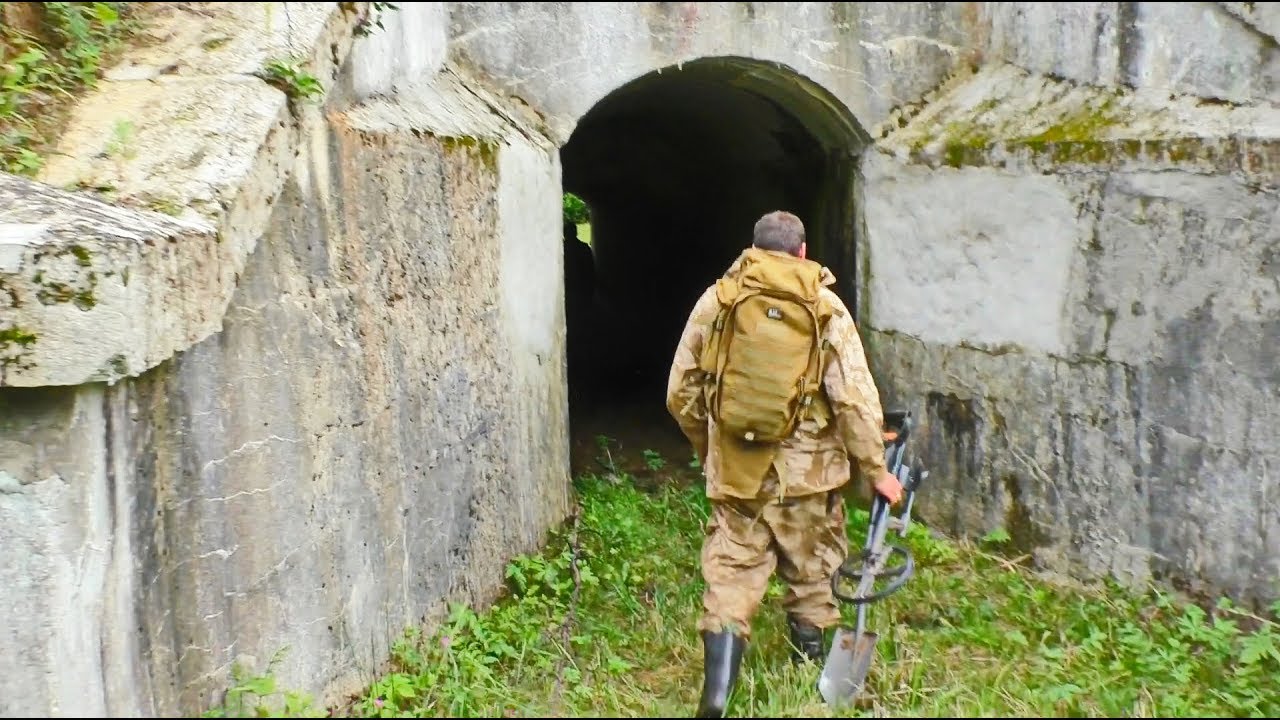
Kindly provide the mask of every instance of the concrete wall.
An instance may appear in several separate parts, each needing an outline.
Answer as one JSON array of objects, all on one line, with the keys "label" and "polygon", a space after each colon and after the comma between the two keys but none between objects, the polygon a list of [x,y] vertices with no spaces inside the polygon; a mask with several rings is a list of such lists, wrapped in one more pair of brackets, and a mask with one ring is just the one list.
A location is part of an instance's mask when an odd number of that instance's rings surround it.
[{"label": "concrete wall", "polygon": [[[919,449],[936,472],[924,510],[933,521],[969,532],[1004,524],[1050,568],[1156,577],[1249,598],[1273,597],[1280,524],[1272,505],[1277,444],[1275,253],[1275,13],[1253,3],[439,3],[403,4],[366,37],[368,3],[258,3],[249,8],[164,6],[154,43],[131,53],[79,107],[38,188],[5,177],[0,192],[10,202],[0,237],[0,538],[14,560],[1,566],[0,715],[193,714],[207,705],[237,655],[264,661],[287,645],[279,682],[320,693],[352,690],[384,659],[388,641],[447,599],[485,601],[499,586],[504,559],[535,544],[565,510],[567,484],[557,152],[583,114],[610,91],[650,71],[711,55],[777,62],[819,84],[874,142],[850,191],[862,205],[863,326],[886,401],[915,408],[926,422]],[[324,105],[287,97],[263,70],[271,60],[293,56],[326,87]],[[1122,116],[1093,113],[1122,85],[1138,90]],[[1099,83],[1105,91],[1073,95],[1079,82]]]},{"label": "concrete wall", "polygon": [[[245,175],[216,177],[234,198],[252,184],[257,213],[201,214],[192,198],[178,195],[173,204],[194,210],[184,222],[147,208],[163,182],[118,157],[95,157],[98,141],[116,131],[115,115],[165,89],[135,78],[108,83],[73,125],[70,157],[50,163],[42,180],[62,187],[113,187],[116,206],[7,176],[0,184],[13,237],[4,278],[14,293],[8,383],[46,384],[56,374],[82,384],[0,390],[0,541],[16,561],[0,564],[5,613],[0,632],[0,716],[169,716],[197,713],[220,699],[233,661],[260,671],[281,650],[277,681],[333,701],[363,688],[406,628],[438,617],[449,600],[484,605],[501,589],[507,559],[537,546],[568,509],[568,460],[561,269],[559,163],[555,147],[513,124],[447,73],[396,102],[351,103],[374,60],[310,65],[329,88],[326,103],[292,102],[259,80],[234,74],[206,80],[263,99],[241,110],[241,135],[252,152],[218,154],[216,167],[245,169]],[[218,146],[228,114],[190,120],[186,138],[170,134],[181,100],[134,116],[136,154],[153,167]],[[128,360],[102,364],[100,343],[135,351],[199,334],[184,327],[167,335],[141,317],[173,317],[177,308],[197,308],[214,317],[214,332],[156,363],[157,352],[126,352]],[[347,38],[359,17],[313,4],[292,18],[301,25],[311,12],[315,39],[345,24]],[[45,303],[53,281],[99,291],[90,302]],[[118,315],[136,341],[92,332],[93,318]],[[227,13],[186,37],[193,46],[236,27]],[[60,354],[75,338],[51,311],[76,319],[91,352]],[[257,219],[256,233],[239,243],[233,217]],[[234,280],[223,302],[215,277]],[[159,291],[167,286],[185,297],[179,306]]]},{"label": "concrete wall", "polygon": [[[911,406],[924,424],[925,442],[918,448],[934,467],[935,492],[922,507],[928,517],[952,530],[977,533],[1003,526],[1046,567],[1086,576],[1113,573],[1125,579],[1159,578],[1195,590],[1262,602],[1280,596],[1275,581],[1280,519],[1263,501],[1275,489],[1277,377],[1255,346],[1280,346],[1274,321],[1275,194],[1273,180],[1279,52],[1276,13],[1252,3],[753,3],[521,4],[453,3],[449,57],[480,79],[530,106],[550,136],[563,143],[581,116],[605,95],[648,71],[708,56],[742,56],[781,64],[829,90],[874,140],[855,188],[863,220],[859,306],[886,401]],[[1122,115],[1106,109],[1116,93],[1135,98]],[[994,107],[1001,117],[994,125],[975,115]]]},{"label": "concrete wall", "polygon": [[[502,8],[462,2],[451,6],[450,58],[524,107],[559,142],[599,98],[642,73],[698,57],[735,55],[782,63],[830,90],[878,142],[859,183],[866,221],[864,318],[887,399],[913,405],[922,417],[939,492],[925,510],[952,529],[976,532],[1004,525],[1047,566],[1085,575],[1112,572],[1132,580],[1157,576],[1182,586],[1259,601],[1272,598],[1277,519],[1265,509],[1275,451],[1275,378],[1257,356],[1234,358],[1253,343],[1274,343],[1272,277],[1274,189],[1266,175],[1274,167],[1276,23],[1270,11],[1248,3],[1025,3],[882,5],[685,4],[532,4]],[[908,153],[894,129],[940,99],[946,79],[971,108],[990,101],[1006,108],[1003,128],[988,128],[993,139],[1026,140],[1057,129],[1066,141],[1021,164],[1003,162],[1001,148],[933,136],[971,165],[962,169]],[[1101,122],[1076,106],[1053,106],[1082,82],[1132,90],[1149,104]],[[999,68],[1002,60],[1039,74],[1026,83],[1005,72],[974,80],[962,72],[972,62]],[[1198,312],[1210,297],[1231,309]],[[1204,264],[1204,273],[1174,272],[1192,261]],[[937,113],[925,123],[941,129],[949,119]],[[1186,417],[1223,431],[1195,430]],[[1100,107],[1110,92],[1085,97]]]},{"label": "concrete wall", "polygon": [[1276,170],[1280,168],[1280,124],[1274,110],[1202,104],[1193,99],[1153,103],[1145,93],[1073,86],[1007,68],[990,68],[949,90],[865,157],[869,286],[868,344],[889,402],[905,404],[925,421],[918,450],[936,472],[922,512],[948,530],[974,534],[1001,526],[1042,565],[1077,576],[1164,581],[1194,592],[1265,604],[1280,596],[1280,513],[1270,501],[1277,489],[1272,469],[1280,459],[1280,374],[1268,348],[1280,347]]}]

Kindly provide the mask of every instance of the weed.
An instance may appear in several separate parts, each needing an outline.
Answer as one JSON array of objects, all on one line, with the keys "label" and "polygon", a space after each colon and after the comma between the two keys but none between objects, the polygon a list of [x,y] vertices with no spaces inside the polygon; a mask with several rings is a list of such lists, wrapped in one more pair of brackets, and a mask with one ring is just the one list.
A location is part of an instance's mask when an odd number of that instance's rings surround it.
[{"label": "weed", "polygon": [[317,78],[301,68],[301,62],[294,60],[274,60],[267,63],[262,77],[268,82],[282,91],[290,98],[294,100],[302,99],[307,100],[319,98],[324,94],[324,87]]},{"label": "weed", "polygon": [[565,222],[577,225],[589,223],[591,218],[589,209],[585,202],[579,197],[572,193],[567,192],[563,194],[563,214]]},{"label": "weed", "polygon": [[[998,532],[979,545],[948,540],[913,522],[905,541],[917,559],[917,575],[899,594],[873,607],[868,619],[881,638],[859,716],[1247,716],[1268,717],[1280,711],[1272,679],[1280,670],[1280,640],[1274,619],[1251,616],[1225,601],[1208,610],[1178,602],[1162,592],[1134,593],[1110,583],[1095,588],[1055,584],[1006,559],[980,549],[1007,539]],[[482,613],[458,604],[437,632],[409,632],[395,647],[392,667],[344,712],[365,717],[446,716],[487,717],[524,716],[565,717],[686,716],[696,704],[701,680],[701,645],[695,630],[702,586],[698,557],[708,506],[699,485],[643,491],[626,477],[583,476],[574,481],[581,509],[575,527],[558,530],[544,552],[518,557],[508,566],[509,595]],[[831,717],[816,691],[817,666],[792,666],[778,599],[784,589],[776,579],[768,587],[729,713],[764,717]],[[849,536],[853,547],[860,545],[868,520],[865,508],[850,509]]]},{"label": "weed", "polygon": [[981,539],[981,544],[997,545],[1001,545],[1007,542],[1012,538],[1008,531],[1002,528],[996,528],[985,534]]},{"label": "weed", "polygon": [[385,2],[371,2],[369,15],[358,24],[354,29],[353,34],[359,37],[364,37],[372,35],[374,25],[380,30],[385,30],[383,23],[383,13],[388,10],[393,11],[399,10],[398,4]]},{"label": "weed", "polygon": [[277,689],[274,673],[286,650],[281,648],[271,659],[263,673],[252,673],[237,661],[231,668],[233,685],[226,693],[223,704],[210,709],[201,715],[206,718],[225,717],[325,717],[328,713],[313,705],[313,699],[307,694],[290,690]]},{"label": "weed", "polygon": [[43,166],[42,151],[55,138],[77,93],[95,87],[105,64],[137,27],[129,20],[130,2],[48,2],[44,3],[9,3],[15,16],[20,10],[27,18],[23,24],[6,23],[0,27],[0,170],[33,177]]},{"label": "weed", "polygon": [[665,461],[658,452],[647,448],[643,453],[646,466],[653,472],[657,472],[661,470],[665,467]]},{"label": "weed", "polygon": [[596,435],[595,440],[597,447],[601,452],[603,456],[598,456],[598,461],[607,469],[610,478],[615,478],[621,470],[614,459],[610,447],[613,441],[605,435]]},{"label": "weed", "polygon": [[131,120],[119,120],[114,123],[111,138],[108,142],[106,149],[107,155],[118,160],[128,160],[136,157],[136,150],[133,144],[133,137],[135,128]]}]

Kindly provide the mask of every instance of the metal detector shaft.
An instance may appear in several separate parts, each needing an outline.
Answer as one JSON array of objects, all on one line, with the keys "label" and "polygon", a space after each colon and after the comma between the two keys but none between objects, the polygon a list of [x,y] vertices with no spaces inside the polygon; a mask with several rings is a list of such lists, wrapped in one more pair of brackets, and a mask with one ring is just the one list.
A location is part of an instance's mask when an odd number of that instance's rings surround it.
[{"label": "metal detector shaft", "polygon": [[[901,589],[914,573],[914,558],[904,544],[885,544],[886,536],[892,519],[890,502],[878,492],[874,492],[865,544],[858,558],[847,557],[832,577],[832,590],[837,600],[857,605],[855,628],[837,627],[817,688],[830,707],[847,705],[861,691],[874,658],[878,634],[867,630],[867,615],[869,606],[886,598]],[[885,435],[887,469],[899,479],[905,492],[905,508],[897,523],[900,536],[905,539],[915,494],[927,473],[904,463],[905,447],[912,428],[910,412],[886,413],[886,423],[889,427]],[[839,587],[841,577],[856,581],[856,591],[851,595],[842,593]],[[889,557],[899,555],[904,563],[887,571]],[[888,580],[887,587],[878,592],[873,591],[877,580]],[[852,567],[859,560],[861,567]]]},{"label": "metal detector shaft", "polygon": [[[867,597],[871,595],[876,578],[883,569],[885,556],[881,551],[887,527],[886,519],[889,505],[880,494],[876,493],[873,502],[871,517],[867,533],[864,556],[871,562],[864,570],[854,597]],[[857,610],[856,634],[860,635],[864,632],[868,603],[859,603]]]}]

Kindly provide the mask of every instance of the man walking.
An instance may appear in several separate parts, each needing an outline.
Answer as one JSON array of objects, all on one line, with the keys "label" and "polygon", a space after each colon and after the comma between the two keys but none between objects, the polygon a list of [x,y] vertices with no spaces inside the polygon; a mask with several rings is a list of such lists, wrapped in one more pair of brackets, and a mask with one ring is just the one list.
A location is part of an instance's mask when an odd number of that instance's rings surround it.
[{"label": "man walking", "polygon": [[706,475],[706,492],[712,507],[700,559],[706,586],[698,628],[704,645],[704,682],[697,717],[722,717],[751,634],[751,623],[775,569],[789,586],[784,601],[795,660],[822,661],[825,631],[841,619],[829,582],[847,553],[844,498],[855,495],[858,481],[897,504],[903,489],[885,465],[881,405],[852,316],[830,287],[835,281],[828,269],[806,258],[805,227],[796,215],[776,210],[757,220],[752,244],[694,305],[674,355],[666,395],[667,408],[691,443]]}]

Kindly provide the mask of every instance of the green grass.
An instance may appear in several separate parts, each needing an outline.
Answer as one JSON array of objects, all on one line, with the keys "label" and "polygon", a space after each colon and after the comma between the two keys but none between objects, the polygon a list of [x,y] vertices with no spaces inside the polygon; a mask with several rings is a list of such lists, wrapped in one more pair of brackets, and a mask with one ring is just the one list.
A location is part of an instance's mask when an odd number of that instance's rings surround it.
[{"label": "green grass", "polygon": [[[1112,586],[1093,588],[1053,584],[979,546],[936,539],[916,523],[907,540],[917,559],[917,575],[901,592],[871,609],[870,622],[882,634],[863,704],[851,713],[860,716],[1206,716],[1265,717],[1280,713],[1280,694],[1275,691],[1280,655],[1275,622],[1254,617],[1224,602],[1209,612],[1156,592],[1140,595]],[[702,588],[697,556],[708,507],[699,487],[641,489],[628,480],[585,476],[576,481],[581,513],[538,555],[519,557],[509,565],[510,595],[483,613],[459,606],[437,633],[407,635],[396,648],[391,670],[342,714],[367,717],[691,716],[701,685],[701,649],[695,628]],[[755,621],[755,633],[729,713],[742,717],[831,717],[814,688],[819,667],[790,665],[776,581]],[[849,530],[854,547],[860,546],[868,514],[854,509]]]},{"label": "green grass", "polygon": [[[541,553],[516,558],[508,567],[508,595],[484,612],[456,605],[447,621],[430,633],[408,632],[395,648],[391,668],[361,696],[342,708],[315,710],[304,696],[277,690],[269,675],[239,679],[225,707],[206,713],[211,716],[271,714],[364,717],[689,717],[696,706],[701,680],[701,646],[695,628],[703,585],[698,564],[703,524],[710,510],[700,487],[652,481],[683,470],[648,453],[639,480],[622,473],[577,478],[578,511]],[[937,538],[916,522],[906,538],[917,562],[917,574],[899,593],[872,607],[869,625],[881,635],[865,694],[846,716],[951,717],[1272,717],[1280,712],[1275,680],[1280,672],[1280,646],[1275,619],[1259,618],[1224,601],[1207,611],[1159,592],[1137,594],[1109,584],[1093,588],[1042,579],[997,551],[1007,537],[997,532],[975,544]],[[764,717],[832,717],[815,689],[818,666],[792,666],[779,601],[783,587],[775,580],[758,617],[729,715]],[[862,545],[868,513],[855,507],[848,529],[853,548]],[[265,711],[260,698],[268,696],[276,710]]]}]

